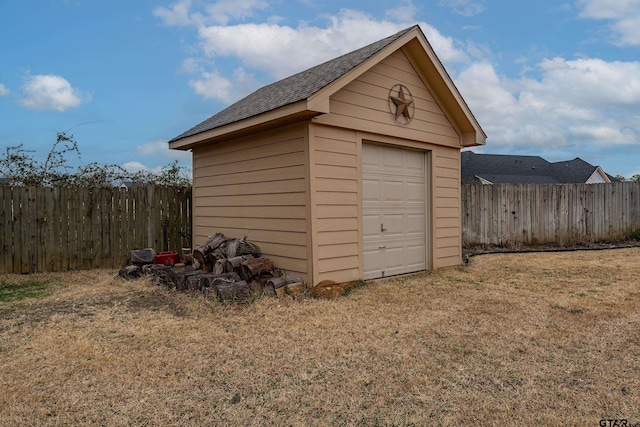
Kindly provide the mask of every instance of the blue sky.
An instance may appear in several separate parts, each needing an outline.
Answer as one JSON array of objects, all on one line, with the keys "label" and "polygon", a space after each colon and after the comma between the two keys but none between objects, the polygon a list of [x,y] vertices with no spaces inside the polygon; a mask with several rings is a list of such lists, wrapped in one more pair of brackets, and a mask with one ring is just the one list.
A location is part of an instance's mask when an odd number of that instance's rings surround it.
[{"label": "blue sky", "polygon": [[487,145],[478,150],[483,153],[540,155],[553,162],[580,157],[614,175],[630,176],[640,173],[640,0],[546,0],[530,1],[496,0],[364,1],[168,0],[104,1],[84,0],[4,0],[0,4],[0,149],[22,143],[44,157],[54,141],[56,132],[71,129],[83,153],[78,163],[96,162],[122,165],[132,170],[161,167],[176,159],[189,166],[190,154],[167,150],[167,141],[259,87],[392,34],[414,24],[420,25],[488,136]]}]

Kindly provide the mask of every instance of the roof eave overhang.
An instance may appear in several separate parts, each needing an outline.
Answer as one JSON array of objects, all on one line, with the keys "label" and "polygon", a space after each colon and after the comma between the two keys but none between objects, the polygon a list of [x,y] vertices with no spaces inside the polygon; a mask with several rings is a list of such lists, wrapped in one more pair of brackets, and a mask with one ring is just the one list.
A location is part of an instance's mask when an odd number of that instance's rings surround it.
[{"label": "roof eave overhang", "polygon": [[202,144],[231,139],[257,132],[271,129],[276,127],[311,119],[311,118],[321,114],[328,113],[328,103],[316,102],[312,104],[306,100],[302,100],[246,119],[213,129],[169,142],[169,148],[173,149],[186,150],[192,149]]}]

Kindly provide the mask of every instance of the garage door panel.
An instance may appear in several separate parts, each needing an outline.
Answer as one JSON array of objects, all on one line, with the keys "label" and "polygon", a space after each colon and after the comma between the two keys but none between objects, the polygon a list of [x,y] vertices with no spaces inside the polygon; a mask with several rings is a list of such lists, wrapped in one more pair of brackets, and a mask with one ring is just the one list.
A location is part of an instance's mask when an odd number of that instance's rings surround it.
[{"label": "garage door panel", "polygon": [[410,214],[406,216],[405,224],[406,222],[407,228],[406,233],[415,233],[423,235],[425,234],[425,219],[424,214]]},{"label": "garage door panel", "polygon": [[418,244],[416,245],[408,245],[406,248],[406,253],[407,263],[411,266],[416,267],[420,267],[424,265],[424,261],[426,256],[425,248],[425,244]]},{"label": "garage door panel", "polygon": [[401,268],[406,264],[405,255],[405,251],[403,247],[388,247],[381,251],[384,257],[384,265],[386,269],[396,269]]},{"label": "garage door panel", "polygon": [[369,144],[363,144],[363,184],[362,188],[363,214],[364,278],[367,279],[424,270],[426,266],[426,246],[425,197],[426,193],[424,153],[395,147]]},{"label": "garage door panel", "polygon": [[[383,214],[381,224],[383,224],[385,229],[384,234],[391,237],[392,236],[400,235],[404,234],[404,215],[400,214]],[[382,227],[379,228],[382,230]]]},{"label": "garage door panel", "polygon": [[385,180],[380,184],[381,188],[381,202],[403,202],[404,184],[402,181],[397,181]]},{"label": "garage door panel", "polygon": [[379,214],[363,214],[363,237],[365,241],[370,238],[381,238],[381,229],[380,225],[382,221],[382,216]]},{"label": "garage door panel", "polygon": [[376,202],[380,200],[380,180],[366,179],[363,176],[362,185],[363,202],[372,201]]},{"label": "garage door panel", "polygon": [[407,182],[404,187],[405,193],[405,200],[408,202],[413,202],[424,203],[425,191],[425,185],[422,183]]},{"label": "garage door panel", "polygon": [[401,170],[403,166],[403,159],[402,152],[394,148],[379,146],[379,153],[382,158],[382,164],[385,168],[393,170]]},{"label": "garage door panel", "polygon": [[408,155],[407,158],[406,162],[406,166],[408,170],[412,170],[417,172],[420,173],[424,171],[424,159],[419,156],[414,156]]}]

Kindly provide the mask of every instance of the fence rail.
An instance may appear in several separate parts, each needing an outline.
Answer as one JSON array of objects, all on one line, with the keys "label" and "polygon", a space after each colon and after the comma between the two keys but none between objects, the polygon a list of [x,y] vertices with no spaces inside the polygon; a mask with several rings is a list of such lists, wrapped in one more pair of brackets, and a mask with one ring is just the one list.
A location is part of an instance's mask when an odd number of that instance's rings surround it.
[{"label": "fence rail", "polygon": [[462,184],[462,208],[463,242],[468,245],[497,245],[506,246],[519,245],[583,243],[597,241],[610,241],[627,237],[631,233],[640,231],[640,182],[620,182],[605,184],[525,185],[496,185]]},{"label": "fence rail", "polygon": [[157,250],[163,250],[162,221],[168,221],[168,233],[169,247],[174,250],[189,245],[178,231],[191,231],[191,188],[182,188],[143,186],[126,189],[112,188],[99,189],[82,187],[14,187],[0,186],[0,273],[31,273],[35,272],[118,267],[127,263],[132,249],[152,247]]}]

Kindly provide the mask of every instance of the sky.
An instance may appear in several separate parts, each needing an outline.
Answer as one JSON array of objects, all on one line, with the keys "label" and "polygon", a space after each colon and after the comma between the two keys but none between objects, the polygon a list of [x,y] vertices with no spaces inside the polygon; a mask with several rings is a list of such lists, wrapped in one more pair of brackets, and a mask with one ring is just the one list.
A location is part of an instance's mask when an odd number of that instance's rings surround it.
[{"label": "sky", "polygon": [[367,0],[334,1],[326,0],[125,0],[1,0],[0,5],[0,149],[21,144],[43,160],[54,143],[58,131],[74,135],[82,157],[69,159],[71,164],[80,165],[95,162],[120,165],[132,171],[147,169],[155,171],[175,160],[190,168],[190,153],[168,149],[167,141],[260,87],[393,34],[418,23],[488,137],[486,145],[474,151],[493,154],[539,155],[552,162],[580,158],[594,165],[601,165],[608,174],[629,177],[640,173],[640,0],[461,0],[389,1]]}]

